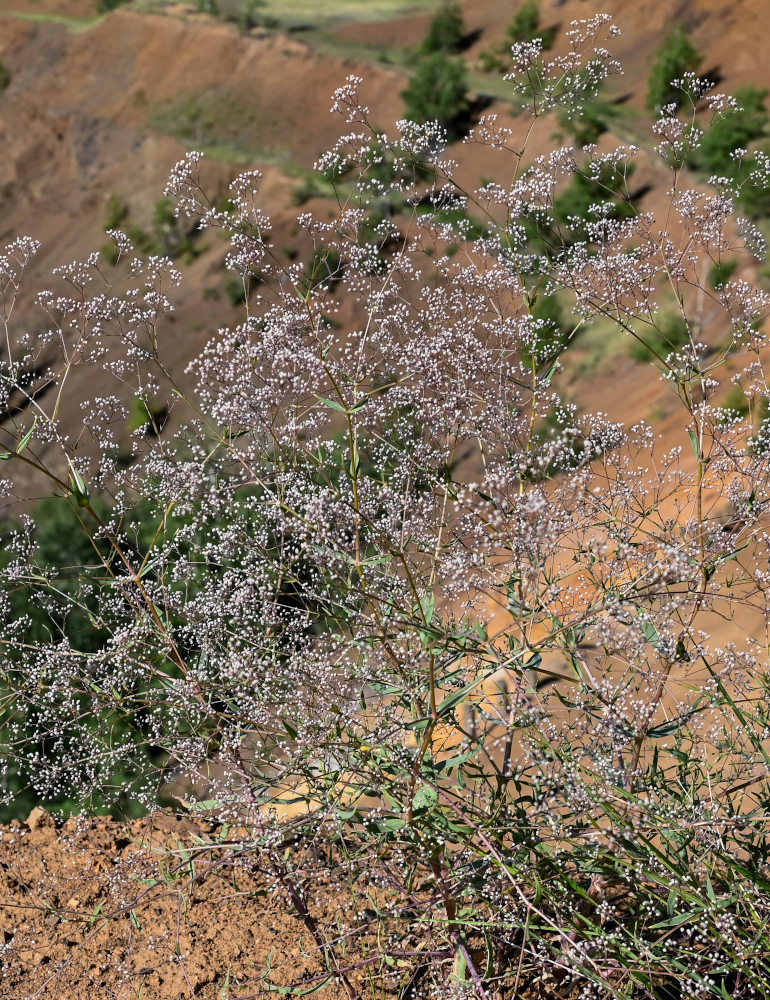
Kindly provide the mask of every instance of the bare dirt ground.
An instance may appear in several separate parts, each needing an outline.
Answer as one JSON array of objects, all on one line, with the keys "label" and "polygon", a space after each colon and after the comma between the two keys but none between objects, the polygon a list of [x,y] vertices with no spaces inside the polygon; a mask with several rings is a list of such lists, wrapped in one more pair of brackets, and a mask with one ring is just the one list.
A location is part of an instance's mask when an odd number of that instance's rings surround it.
[{"label": "bare dirt ground", "polygon": [[[165,1000],[182,997],[209,998],[262,994],[259,977],[269,968],[273,986],[325,979],[325,967],[317,942],[280,887],[263,874],[246,849],[235,864],[221,865],[223,855],[248,842],[248,831],[240,827],[224,830],[196,821],[159,814],[126,826],[103,817],[69,822],[57,828],[48,814],[34,813],[27,822],[2,830],[0,846],[0,994],[6,1000],[85,1000],[93,997]],[[319,883],[308,885],[314,915],[327,939],[339,935],[341,913],[333,886]],[[361,935],[339,951],[351,960],[361,959]],[[331,1000],[345,995],[333,985],[323,994]]]},{"label": "bare dirt ground", "polygon": [[[370,907],[388,903],[379,887],[358,874],[355,895],[344,867],[328,868],[323,844],[276,843],[269,853],[254,847],[253,830],[160,813],[126,824],[104,817],[70,819],[62,825],[39,807],[25,820],[0,830],[0,996],[5,1000],[179,1000],[253,1000],[278,995],[318,993],[326,1000],[383,1000],[406,996],[448,999],[468,995],[451,986],[452,957],[433,948],[425,924],[414,923],[414,915],[393,913],[384,919]],[[551,986],[523,982],[516,996],[522,1000],[574,1000],[573,991],[552,981]]]}]

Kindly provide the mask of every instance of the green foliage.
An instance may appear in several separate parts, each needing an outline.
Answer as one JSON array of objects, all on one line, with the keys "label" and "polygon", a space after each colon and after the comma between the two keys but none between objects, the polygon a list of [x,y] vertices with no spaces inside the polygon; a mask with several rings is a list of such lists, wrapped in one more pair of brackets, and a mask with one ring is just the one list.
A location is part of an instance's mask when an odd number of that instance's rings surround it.
[{"label": "green foliage", "polygon": [[[139,253],[163,255],[189,263],[199,254],[197,239],[200,234],[197,223],[185,225],[182,221],[176,218],[172,201],[168,198],[161,198],[153,208],[151,233],[135,223],[129,223],[129,206],[113,193],[107,204],[104,230],[123,229]],[[117,263],[117,247],[112,242],[103,246],[101,252],[104,259],[113,266]]]},{"label": "green foliage", "polygon": [[634,360],[645,362],[664,360],[668,355],[685,347],[690,341],[689,328],[683,317],[678,313],[662,318],[658,325],[644,330],[639,340],[635,339],[630,342],[630,353]]},{"label": "green foliage", "polygon": [[743,418],[749,413],[750,409],[749,401],[743,389],[740,385],[732,385],[721,408],[721,414],[719,419],[721,424],[728,424],[737,418]]},{"label": "green foliage", "polygon": [[225,292],[230,303],[234,307],[238,307],[244,304],[247,299],[247,291],[246,286],[242,278],[236,275],[229,275],[225,282]]},{"label": "green foliage", "polygon": [[406,104],[405,117],[421,124],[435,119],[446,128],[451,140],[459,138],[467,125],[470,108],[467,96],[467,74],[464,64],[458,59],[451,58],[443,52],[435,52],[422,58],[402,95]]},{"label": "green foliage", "polygon": [[564,239],[569,243],[586,238],[586,224],[596,219],[596,215],[591,211],[592,205],[611,205],[609,217],[618,219],[634,217],[635,211],[627,187],[627,182],[633,171],[632,164],[623,170],[605,162],[597,173],[584,171],[576,172],[569,186],[554,199],[554,217]]},{"label": "green foliage", "polygon": [[537,297],[531,310],[531,315],[537,322],[537,331],[531,352],[524,357],[527,364],[533,361],[539,366],[550,364],[567,347],[567,338],[572,329],[572,324],[568,323],[559,301],[555,295],[543,295]]},{"label": "green foliage", "polygon": [[689,39],[684,27],[680,22],[666,38],[658,50],[657,55],[649,74],[646,107],[651,113],[657,114],[662,107],[672,104],[681,107],[685,97],[681,89],[672,86],[672,80],[681,79],[686,72],[696,72],[701,62],[701,55]]},{"label": "green foliage", "polygon": [[[735,91],[738,110],[724,112],[706,131],[698,147],[692,150],[687,160],[691,167],[709,174],[727,178],[735,184],[743,210],[750,218],[760,218],[770,215],[770,194],[764,176],[764,170],[759,169],[758,154],[766,157],[766,150],[756,144],[765,137],[770,116],[766,107],[767,89],[750,86]],[[738,149],[745,151],[739,160],[731,154]]]},{"label": "green foliage", "polygon": [[154,207],[152,219],[152,252],[175,259],[180,259],[189,264],[200,252],[197,242],[200,232],[196,219],[192,225],[176,218],[173,201],[165,196],[159,200]]},{"label": "green foliage", "polygon": [[480,67],[483,72],[503,73],[506,69],[506,62],[513,44],[532,41],[536,38],[541,39],[543,50],[551,48],[557,35],[554,27],[544,29],[540,28],[540,15],[539,0],[525,0],[518,9],[507,28],[504,41],[480,53],[479,58]]},{"label": "green foliage", "polygon": [[105,231],[119,229],[128,216],[128,207],[117,195],[112,194],[109,199],[107,204],[104,225]]},{"label": "green foliage", "polygon": [[329,170],[328,175],[313,173],[308,173],[302,176],[299,183],[292,192],[292,201],[294,205],[301,206],[305,204],[312,198],[333,198],[335,190],[333,181],[340,179],[340,174]]},{"label": "green foliage", "polygon": [[739,195],[739,202],[746,216],[756,220],[770,217],[770,188],[761,178],[757,181],[753,178],[748,178],[740,184]]},{"label": "green foliage", "polygon": [[[18,699],[12,686],[23,683],[25,664],[35,652],[63,645],[79,660],[93,660],[93,699],[86,694],[57,708],[63,724],[56,741],[39,738],[39,750],[53,769],[69,772],[63,789],[77,785],[81,769],[84,790],[94,783],[93,763],[82,756],[86,728],[97,745],[100,733],[110,732],[115,759],[99,761],[96,785],[83,800],[62,789],[45,798],[63,816],[86,807],[89,813],[111,812],[128,818],[145,814],[132,791],[138,782],[165,774],[169,754],[154,742],[153,734],[168,723],[163,687],[179,677],[177,665],[168,659],[168,649],[149,644],[138,652],[145,665],[132,689],[117,695],[107,680],[97,681],[97,674],[109,664],[108,650],[115,621],[104,622],[103,603],[110,603],[122,562],[113,545],[95,530],[91,512],[104,522],[109,520],[110,504],[102,497],[92,497],[88,513],[66,497],[48,497],[35,503],[27,526],[10,518],[0,520],[0,599],[5,599],[4,617],[9,621],[24,620],[24,646],[3,648],[4,670],[0,691],[0,762],[5,757],[8,742],[41,730],[36,698]],[[183,553],[222,527],[191,508],[183,517],[170,508],[157,508],[149,499],[135,500],[120,522],[120,543],[124,554],[140,565],[143,558],[164,546]],[[39,793],[31,790],[11,759],[2,776],[6,789],[14,792],[12,805],[0,808],[0,823],[26,816],[40,801]],[[16,551],[13,539],[26,538],[34,551],[24,574],[7,572]],[[189,598],[207,585],[201,570],[191,567],[192,573],[183,583],[163,582],[164,587],[183,590]],[[39,674],[39,699],[50,710],[57,679]],[[146,562],[142,580],[149,582],[160,578]],[[161,805],[172,804],[163,795],[162,778],[158,789]],[[159,699],[152,714],[146,709],[150,699]],[[159,409],[143,404],[145,415]],[[166,680],[160,680],[154,669],[159,668]]]},{"label": "green foliage", "polygon": [[245,33],[262,24],[262,18],[258,11],[266,6],[265,0],[243,0],[238,15],[238,23],[241,30]]},{"label": "green foliage", "polygon": [[525,0],[514,16],[507,30],[507,37],[511,43],[530,42],[536,38],[541,38],[544,51],[552,47],[556,34],[556,28],[540,29],[540,13],[539,0]]},{"label": "green foliage", "polygon": [[441,6],[429,25],[428,31],[420,47],[420,51],[425,54],[440,52],[451,54],[456,54],[462,50],[466,30],[459,4],[451,0],[442,0]]},{"label": "green foliage", "polygon": [[765,135],[769,118],[765,102],[768,93],[767,89],[748,86],[737,91],[734,95],[740,109],[724,113],[706,131],[698,147],[689,156],[689,166],[712,175],[737,178],[741,172],[741,167],[732,154],[737,149],[745,149]]},{"label": "green foliage", "polygon": [[430,215],[438,223],[444,223],[452,226],[457,234],[458,239],[463,241],[476,240],[484,234],[485,226],[483,222],[469,213],[465,206],[451,205],[436,208],[428,202],[417,206],[417,215]]},{"label": "green foliage", "polygon": [[[234,7],[228,7],[222,14],[224,19],[237,25],[242,34],[247,34],[253,29],[258,27],[271,29],[279,26],[279,22],[275,17],[261,12],[267,5],[266,0],[242,0]],[[220,16],[220,11],[217,0],[214,0],[213,9],[206,11],[215,16]],[[199,0],[199,10],[202,5],[209,5],[208,0]]]},{"label": "green foliage", "polygon": [[479,55],[479,67],[483,73],[501,73],[505,71],[505,65],[497,51],[487,49],[482,51]]},{"label": "green foliage", "polygon": [[708,270],[707,279],[708,283],[713,290],[718,290],[728,282],[735,271],[739,263],[737,258],[727,259],[723,258],[712,264]]},{"label": "green foliage", "polygon": [[[23,535],[25,530],[20,523],[9,519],[0,524],[0,590],[7,600],[12,619],[24,616],[26,651],[23,655],[30,656],[35,647],[63,643],[82,656],[92,655],[102,649],[110,636],[99,621],[99,594],[108,583],[111,548],[106,540],[94,540],[85,525],[80,509],[65,497],[51,497],[38,501],[31,511],[31,522],[26,531],[34,547],[33,566],[22,576],[5,573],[13,553],[12,537]],[[35,708],[28,705],[24,716],[19,703],[7,698],[8,690],[0,685],[0,733],[11,732],[8,727],[33,728],[36,724]],[[26,815],[39,801],[37,795],[30,792],[13,767],[4,779],[15,792],[14,803],[10,809],[0,809],[0,821],[7,822],[10,818]],[[90,726],[95,733],[101,724],[114,727],[126,737],[130,737],[131,724],[126,728],[125,718],[108,718],[108,712],[91,717]],[[41,750],[71,767],[66,744],[48,747],[41,741]],[[117,771],[111,776],[116,788],[129,787],[130,769]],[[61,794],[54,802],[65,814],[81,804]],[[142,814],[132,811],[130,794],[119,795],[118,802],[128,815]],[[107,504],[95,497],[92,505],[99,516],[106,516]],[[104,810],[105,800],[98,793],[89,805],[95,811]],[[82,719],[88,718],[88,708],[84,703]],[[4,651],[4,655],[14,657],[17,653]]]},{"label": "green foliage", "polygon": [[[38,572],[21,579],[12,580],[0,572],[0,582],[8,594],[12,608],[29,616],[27,639],[30,643],[54,641],[64,638],[79,648],[89,652],[101,647],[106,634],[94,626],[91,615],[96,608],[92,593],[82,597],[83,585],[97,584],[102,571],[99,557],[108,555],[109,546],[104,543],[93,543],[83,528],[79,512],[64,498],[51,497],[38,501],[32,512],[31,534],[35,542],[34,562]],[[21,529],[17,522],[7,520],[0,527],[0,568],[6,569],[9,562],[9,540],[12,533]],[[50,591],[44,584],[50,579],[56,579],[56,602],[50,601]],[[97,502],[97,508],[104,513],[104,505]]]},{"label": "green foliage", "polygon": [[597,142],[600,136],[610,128],[613,118],[617,117],[618,111],[617,106],[602,100],[597,99],[585,103],[579,115],[563,110],[559,111],[557,118],[560,127],[567,133],[573,136],[578,145],[582,147]]},{"label": "green foliage", "polygon": [[755,457],[765,457],[770,454],[770,398],[762,395],[755,407],[755,420],[756,434],[748,440],[748,452]]},{"label": "green foliage", "polygon": [[306,293],[310,293],[319,286],[324,285],[331,293],[337,288],[342,276],[341,258],[338,252],[334,250],[316,250],[307,266],[302,281],[302,286]]},{"label": "green foliage", "polygon": [[159,436],[168,417],[168,407],[163,404],[158,404],[143,397],[135,396],[132,402],[132,410],[127,422],[127,429],[131,432],[144,428],[145,436],[155,438]]},{"label": "green foliage", "polygon": [[100,13],[107,13],[130,2],[130,0],[98,0],[97,9]]},{"label": "green foliage", "polygon": [[0,59],[0,92],[4,91],[10,84],[11,80],[11,76],[10,72],[2,61]]}]

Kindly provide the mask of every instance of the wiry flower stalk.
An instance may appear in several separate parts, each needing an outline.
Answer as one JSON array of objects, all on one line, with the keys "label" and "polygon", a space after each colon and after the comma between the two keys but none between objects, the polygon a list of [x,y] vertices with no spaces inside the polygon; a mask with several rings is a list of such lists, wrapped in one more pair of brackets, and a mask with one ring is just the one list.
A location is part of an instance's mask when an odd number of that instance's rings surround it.
[{"label": "wiry flower stalk", "polygon": [[[601,40],[616,33],[609,17],[574,24],[564,53],[546,62],[537,43],[514,46],[511,83],[529,118],[508,129],[483,118],[468,139],[500,155],[499,176],[469,191],[438,123],[399,122],[391,137],[375,128],[353,77],[334,96],[334,108],[353,127],[317,165],[336,186],[339,210],[333,218],[298,217],[311,263],[288,262],[274,245],[255,170],[236,178],[225,202],[206,197],[199,153],[179,161],[168,184],[180,211],[229,239],[227,265],[245,284],[261,280],[238,325],[218,329],[188,368],[194,394],[165,361],[164,337],[181,275],[167,258],[133,259],[114,287],[97,254],[56,272],[61,288],[38,296],[48,328],[32,334],[13,322],[33,241],[16,240],[0,258],[5,350],[0,377],[5,496],[26,503],[44,487],[69,505],[91,548],[73,572],[46,563],[30,516],[7,527],[2,567],[0,669],[7,805],[22,788],[58,803],[133,801],[150,810],[172,790],[193,809],[252,827],[254,855],[287,894],[350,997],[359,989],[351,973],[370,961],[343,961],[314,918],[302,861],[288,861],[286,841],[329,844],[327,864],[346,870],[353,909],[365,900],[379,908],[384,976],[393,957],[432,955],[438,984],[448,965],[477,996],[510,996],[536,968],[583,996],[663,997],[674,976],[687,995],[754,997],[768,978],[764,925],[770,908],[764,865],[770,792],[767,745],[768,429],[764,325],[770,299],[755,281],[759,247],[726,179],[696,185],[685,166],[706,119],[731,107],[688,78],[689,116],[665,107],[648,146],[529,153],[543,117],[558,109],[574,115],[618,67]],[[598,387],[569,399],[581,335],[629,344],[653,396],[677,413],[664,428],[586,407]],[[631,177],[639,160],[672,173],[663,214],[641,207]],[[706,271],[729,254],[739,258],[739,277],[709,287]],[[717,405],[727,372],[746,397],[740,413]],[[145,408],[126,457],[123,430],[132,398]],[[72,439],[62,414],[83,407],[83,436]],[[115,231],[118,261],[133,253],[128,237]],[[576,190],[594,198],[578,214],[570,209]],[[98,394],[78,375],[98,369]]]}]

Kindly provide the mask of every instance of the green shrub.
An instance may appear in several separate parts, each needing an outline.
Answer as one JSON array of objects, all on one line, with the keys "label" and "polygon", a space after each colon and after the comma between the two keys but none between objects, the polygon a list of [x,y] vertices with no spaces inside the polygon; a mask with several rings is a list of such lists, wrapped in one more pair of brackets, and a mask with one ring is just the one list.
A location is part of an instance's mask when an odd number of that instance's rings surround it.
[{"label": "green shrub", "polygon": [[757,433],[748,440],[748,451],[754,457],[761,458],[770,454],[770,398],[762,396],[756,405],[754,419]]},{"label": "green shrub", "polygon": [[482,51],[479,56],[480,69],[484,72],[503,73],[506,68],[506,61],[503,57],[510,57],[510,49],[513,44],[532,41],[540,37],[544,51],[552,47],[556,34],[556,28],[541,29],[540,24],[539,0],[525,0],[516,13],[507,29],[504,41],[490,49]]},{"label": "green shrub", "polygon": [[580,115],[562,109],[557,116],[559,126],[568,134],[572,136],[580,147],[596,143],[601,135],[610,128],[612,119],[617,116],[617,106],[601,100],[597,99],[584,104]]},{"label": "green shrub", "polygon": [[200,231],[196,222],[192,225],[186,225],[176,217],[173,201],[165,196],[159,200],[154,207],[152,220],[154,252],[175,259],[181,258],[187,263],[191,262],[200,252],[197,242]]},{"label": "green shrub", "polygon": [[505,65],[497,51],[491,50],[483,50],[479,55],[479,67],[482,72],[487,73],[503,73],[505,70]]},{"label": "green shrub", "polygon": [[749,401],[742,387],[738,385],[732,385],[721,408],[721,412],[718,419],[721,425],[727,425],[737,418],[742,418],[749,414],[750,408]]},{"label": "green shrub", "polygon": [[540,10],[538,0],[525,0],[513,18],[507,30],[507,37],[511,43],[531,42],[536,38],[540,38],[544,49],[551,48],[555,39],[556,28],[540,29]]},{"label": "green shrub", "polygon": [[451,225],[457,234],[458,239],[463,241],[479,239],[485,233],[485,224],[479,219],[470,214],[465,206],[451,204],[444,207],[438,207],[427,201],[417,207],[417,215],[430,215],[436,222]]},{"label": "green shrub", "polygon": [[554,217],[564,240],[571,243],[586,238],[586,226],[597,217],[590,211],[593,205],[611,203],[610,218],[632,218],[636,213],[627,190],[627,182],[633,171],[630,165],[623,172],[609,164],[602,164],[597,176],[581,171],[574,173],[572,182],[554,200]]},{"label": "green shrub", "polygon": [[[768,93],[767,89],[748,86],[735,92],[738,110],[727,112],[716,120],[705,133],[698,147],[692,150],[687,160],[691,167],[709,174],[727,178],[735,184],[738,198],[745,213],[753,219],[770,216],[770,192],[765,181],[765,171],[759,168],[758,156],[767,156],[767,150],[756,144],[765,136],[770,118],[765,103]],[[739,160],[732,155],[737,148],[746,151]]]},{"label": "green shrub", "polygon": [[421,52],[427,54],[437,52],[443,52],[449,54],[455,54],[461,51],[466,31],[461,11],[458,4],[452,0],[442,0],[441,6],[429,25],[428,31],[420,47]]},{"label": "green shrub", "polygon": [[450,139],[458,139],[468,122],[470,107],[467,96],[467,76],[464,64],[458,59],[451,58],[442,52],[436,52],[422,57],[406,89],[401,93],[406,105],[405,118],[421,123],[436,120],[447,129]]},{"label": "green shrub", "polygon": [[645,329],[644,333],[640,335],[640,339],[635,339],[630,342],[630,354],[635,361],[645,362],[665,360],[670,353],[679,351],[690,342],[689,326],[680,314],[674,314],[663,318],[657,326]]},{"label": "green shrub", "polygon": [[735,271],[738,265],[738,260],[734,258],[730,259],[722,259],[712,264],[707,273],[707,280],[709,285],[713,290],[717,290],[727,283]]},{"label": "green shrub", "polygon": [[301,206],[307,203],[311,198],[327,198],[334,197],[334,181],[341,179],[341,174],[329,170],[328,175],[310,174],[304,175],[292,193],[292,203],[297,206]]},{"label": "green shrub", "polygon": [[[99,594],[105,582],[106,570],[101,560],[109,558],[110,545],[104,541],[94,541],[83,525],[78,507],[63,497],[49,497],[36,502],[31,511],[27,526],[9,518],[0,521],[0,595],[14,616],[24,616],[26,650],[60,642],[80,651],[81,655],[93,654],[102,648],[110,635],[102,626],[98,616]],[[0,688],[0,730],[3,742],[12,726],[19,736],[39,725],[34,704],[22,705],[8,698],[8,691],[4,683]],[[0,808],[0,822],[25,816],[39,801],[38,795],[30,790],[12,763],[2,777],[5,787],[14,793],[12,805]],[[28,571],[22,575],[7,574],[14,550],[13,537],[29,537],[34,553]],[[81,805],[64,794],[52,800],[65,814]],[[100,725],[115,725],[115,719],[108,720],[103,712],[90,718],[90,729],[95,732]],[[129,815],[140,815],[142,810],[132,812],[130,795],[120,795],[119,806]],[[66,761],[68,749],[66,742],[58,741],[55,753]],[[106,504],[94,497],[93,507],[100,516],[106,515]],[[94,811],[101,811],[104,799],[97,794],[90,804]],[[118,788],[130,776],[121,771],[113,776]],[[3,655],[13,662],[18,652],[3,648]],[[122,719],[117,728],[129,739],[129,728]],[[53,749],[40,740],[41,751],[50,753]],[[87,721],[88,708],[84,700],[82,720]],[[24,660],[21,652],[18,669],[23,670]]]},{"label": "green shrub", "polygon": [[662,107],[673,104],[680,108],[685,98],[681,89],[672,86],[672,81],[683,77],[685,73],[697,71],[701,61],[701,55],[689,39],[683,25],[677,24],[673,31],[667,36],[659,49],[649,75],[646,107],[652,114],[657,114]]},{"label": "green shrub", "polygon": [[732,155],[737,148],[745,149],[765,135],[769,118],[765,103],[767,89],[750,86],[736,90],[735,97],[740,109],[723,114],[705,133],[698,147],[690,155],[688,165],[712,175],[737,178],[742,168]]},{"label": "green shrub", "polygon": [[139,225],[132,223],[126,227],[125,232],[138,252],[146,254],[157,253],[157,248],[155,242],[152,236]]},{"label": "green shrub", "polygon": [[245,34],[253,28],[261,26],[263,21],[262,17],[257,12],[266,6],[265,0],[243,0],[239,13],[238,22],[240,28]]},{"label": "green shrub", "polygon": [[10,85],[11,79],[10,72],[2,61],[0,61],[0,93]]},{"label": "green shrub", "polygon": [[132,410],[127,422],[127,429],[132,432],[144,428],[144,435],[155,439],[159,436],[168,417],[168,407],[163,404],[158,404],[138,396],[132,400]]},{"label": "green shrub", "polygon": [[128,207],[117,195],[112,194],[109,199],[106,208],[106,215],[104,223],[104,227],[105,231],[119,229],[127,218],[128,214]]},{"label": "green shrub", "polygon": [[528,367],[535,363],[538,368],[549,365],[560,355],[567,345],[567,338],[572,329],[572,324],[567,322],[561,304],[554,294],[537,295],[531,310],[531,315],[537,322],[537,328],[530,352],[523,352],[523,360]]},{"label": "green shrub", "polygon": [[770,217],[770,189],[761,180],[758,184],[750,180],[741,184],[739,192],[739,202],[746,216],[752,219],[758,219]]},{"label": "green shrub", "polygon": [[225,291],[230,303],[233,307],[237,307],[245,303],[247,296],[247,291],[245,283],[241,277],[235,275],[231,275],[227,277],[225,284]]}]

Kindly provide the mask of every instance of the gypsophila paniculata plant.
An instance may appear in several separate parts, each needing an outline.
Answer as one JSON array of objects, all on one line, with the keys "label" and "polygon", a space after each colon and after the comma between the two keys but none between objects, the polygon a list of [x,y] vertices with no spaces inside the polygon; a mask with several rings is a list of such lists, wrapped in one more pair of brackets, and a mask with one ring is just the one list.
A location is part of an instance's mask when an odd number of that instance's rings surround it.
[{"label": "gypsophila paniculata plant", "polygon": [[[312,932],[329,974],[296,989],[338,982],[350,997],[367,995],[360,968],[406,997],[418,974],[426,996],[512,997],[536,979],[544,997],[764,997],[770,976],[768,624],[768,397],[764,327],[770,299],[753,278],[765,252],[752,225],[738,218],[731,178],[694,185],[683,166],[701,140],[700,122],[729,105],[692,77],[681,83],[690,100],[663,106],[647,146],[528,153],[528,141],[553,113],[577,114],[618,66],[603,43],[618,31],[605,14],[572,25],[565,44],[546,60],[538,41],[515,44],[509,81],[525,115],[512,129],[487,115],[465,141],[497,151],[497,177],[466,190],[440,125],[403,120],[384,133],[359,98],[362,80],[351,77],[333,98],[346,132],[317,165],[339,192],[335,217],[298,216],[313,268],[278,252],[261,198],[259,171],[240,174],[225,201],[208,200],[197,152],[176,164],[165,193],[186,216],[229,240],[228,269],[244,282],[261,277],[238,325],[217,329],[190,368],[197,392],[185,394],[165,360],[166,322],[183,276],[167,258],[136,259],[124,233],[110,233],[125,269],[120,289],[97,255],[57,270],[57,288],[38,295],[43,322],[19,329],[13,314],[36,243],[17,239],[0,256],[0,299],[5,335],[0,374],[3,493],[7,501],[51,492],[92,542],[91,559],[66,580],[41,557],[34,518],[25,513],[3,535],[0,670],[6,804],[27,788],[42,802],[133,802],[152,810],[172,783],[188,809],[249,826],[250,847],[239,859],[268,871]],[[565,394],[572,341],[592,327],[643,347],[635,375],[676,408],[676,433],[579,409]],[[349,925],[378,935],[373,957],[357,960],[318,930],[310,887],[320,865],[345,873]],[[129,403],[171,398],[174,433],[133,431],[130,460],[119,460]],[[630,180],[633,161],[645,157],[669,172],[666,208],[659,216],[639,206]],[[559,200],[578,176],[590,198],[577,217]],[[727,368],[746,401],[738,412],[720,406]],[[82,435],[67,435],[61,413],[82,405]],[[95,392],[77,400],[69,387],[86,367]],[[739,269],[713,288],[706,275],[736,258]],[[287,844],[327,845],[292,855]]]}]

